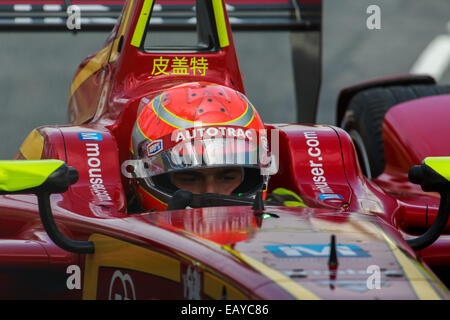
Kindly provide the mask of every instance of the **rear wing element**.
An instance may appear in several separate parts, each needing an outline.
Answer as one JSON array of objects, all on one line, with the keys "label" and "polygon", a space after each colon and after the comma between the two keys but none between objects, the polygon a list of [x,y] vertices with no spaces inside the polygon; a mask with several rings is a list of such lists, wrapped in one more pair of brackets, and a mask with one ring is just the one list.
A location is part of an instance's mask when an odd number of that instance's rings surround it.
[{"label": "rear wing element", "polygon": [[[71,0],[38,0],[18,1],[0,0],[0,31],[111,31],[121,13],[125,0]],[[225,0],[231,25],[234,30],[253,30],[257,31],[268,30],[272,31],[279,30],[319,30],[321,19],[321,0]],[[195,20],[194,0],[166,0],[155,6],[153,16],[158,18],[154,24],[153,30],[178,30],[195,27]],[[69,28],[70,21],[78,17],[80,21],[79,28]]]}]

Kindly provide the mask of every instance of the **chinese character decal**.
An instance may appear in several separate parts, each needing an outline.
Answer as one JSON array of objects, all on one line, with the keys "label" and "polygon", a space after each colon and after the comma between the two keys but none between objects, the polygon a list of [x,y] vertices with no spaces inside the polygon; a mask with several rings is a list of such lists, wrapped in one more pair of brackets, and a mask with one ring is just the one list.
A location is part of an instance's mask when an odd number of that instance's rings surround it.
[{"label": "chinese character decal", "polygon": [[208,60],[203,57],[198,58],[192,57],[189,62],[189,59],[185,57],[181,57],[167,58],[160,57],[153,60],[153,66],[152,75],[184,75],[205,76],[208,69]]}]

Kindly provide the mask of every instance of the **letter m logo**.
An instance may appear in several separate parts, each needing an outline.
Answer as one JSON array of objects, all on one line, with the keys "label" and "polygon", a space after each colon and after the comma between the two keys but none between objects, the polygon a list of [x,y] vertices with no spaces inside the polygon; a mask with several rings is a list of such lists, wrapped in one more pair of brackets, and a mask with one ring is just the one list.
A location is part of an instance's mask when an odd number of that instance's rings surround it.
[{"label": "letter m logo", "polygon": [[102,141],[103,139],[101,133],[97,132],[82,132],[77,134],[80,140],[85,141]]}]

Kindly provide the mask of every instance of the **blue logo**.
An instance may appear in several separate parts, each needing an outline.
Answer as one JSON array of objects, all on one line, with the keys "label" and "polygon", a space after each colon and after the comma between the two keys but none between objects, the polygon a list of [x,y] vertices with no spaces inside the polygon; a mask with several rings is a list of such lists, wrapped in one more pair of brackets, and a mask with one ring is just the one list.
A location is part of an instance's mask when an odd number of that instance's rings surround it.
[{"label": "blue logo", "polygon": [[79,139],[83,141],[102,141],[103,139],[101,133],[97,132],[81,132],[83,133],[78,133]]},{"label": "blue logo", "polygon": [[[282,258],[300,258],[323,257],[329,257],[330,253],[330,244],[293,244],[291,245],[274,245],[264,246],[267,250],[277,257]],[[336,247],[337,256],[342,258],[359,257],[370,257],[370,254],[357,245],[347,244],[337,244]]]},{"label": "blue logo", "polygon": [[154,155],[160,152],[163,148],[163,141],[161,140],[157,140],[152,142],[147,145],[147,155],[150,156]]},{"label": "blue logo", "polygon": [[337,194],[319,194],[319,199],[324,200],[335,199],[344,200],[344,199],[341,195]]}]

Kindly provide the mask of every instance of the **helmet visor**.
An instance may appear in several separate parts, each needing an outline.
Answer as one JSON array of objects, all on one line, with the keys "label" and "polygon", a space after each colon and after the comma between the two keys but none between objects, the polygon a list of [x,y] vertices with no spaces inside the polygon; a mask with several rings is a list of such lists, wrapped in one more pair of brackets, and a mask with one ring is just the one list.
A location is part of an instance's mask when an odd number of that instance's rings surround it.
[{"label": "helmet visor", "polygon": [[136,160],[132,160],[133,172],[134,178],[145,178],[186,169],[197,169],[217,167],[244,167],[262,169],[269,167],[271,159],[265,144],[256,143],[252,141],[227,137],[221,138],[215,138],[201,139],[178,143],[172,147],[161,151],[156,151],[163,148],[159,146],[155,146],[154,142],[147,143],[144,150],[150,150],[140,159]]}]

